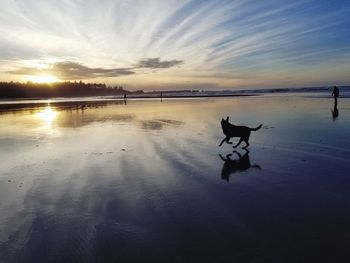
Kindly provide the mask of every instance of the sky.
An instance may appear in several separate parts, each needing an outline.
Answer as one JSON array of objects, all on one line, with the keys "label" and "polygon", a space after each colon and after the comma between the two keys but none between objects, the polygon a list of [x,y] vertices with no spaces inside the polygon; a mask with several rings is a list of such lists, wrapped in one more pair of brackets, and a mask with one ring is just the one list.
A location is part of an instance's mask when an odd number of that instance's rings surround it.
[{"label": "sky", "polygon": [[132,90],[141,89],[147,90],[168,89],[219,89],[350,85],[350,0],[297,0],[293,1],[277,0],[262,1],[250,0],[94,0],[0,0],[0,81],[27,81],[42,82],[82,80],[86,82],[103,83],[110,85],[121,85]]}]

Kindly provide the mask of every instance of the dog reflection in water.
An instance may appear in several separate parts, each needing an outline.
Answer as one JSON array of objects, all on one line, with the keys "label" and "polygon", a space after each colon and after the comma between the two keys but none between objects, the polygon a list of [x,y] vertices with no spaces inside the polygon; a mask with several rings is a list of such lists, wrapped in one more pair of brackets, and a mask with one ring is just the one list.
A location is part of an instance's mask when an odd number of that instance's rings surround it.
[{"label": "dog reflection in water", "polygon": [[248,170],[250,168],[256,168],[260,170],[262,170],[260,166],[256,164],[253,165],[250,163],[249,152],[247,149],[246,152],[243,156],[238,152],[237,151],[233,151],[238,157],[238,159],[231,159],[231,158],[233,154],[227,154],[225,159],[221,154],[219,154],[220,158],[224,161],[224,163],[221,174],[221,178],[224,180],[229,181],[230,175],[237,172],[240,172]]}]

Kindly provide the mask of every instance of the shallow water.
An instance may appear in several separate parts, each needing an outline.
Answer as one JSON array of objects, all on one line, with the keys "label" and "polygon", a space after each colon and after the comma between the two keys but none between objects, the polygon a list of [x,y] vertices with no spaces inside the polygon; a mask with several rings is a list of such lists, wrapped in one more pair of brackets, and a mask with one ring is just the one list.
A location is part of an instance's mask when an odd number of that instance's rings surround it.
[{"label": "shallow water", "polygon": [[[293,96],[269,96],[170,100],[129,100],[125,106],[123,101],[49,103],[20,105],[0,105],[0,262],[350,262],[350,256],[350,172],[350,98],[338,99],[338,116],[334,116],[333,100],[328,98]],[[223,137],[220,125],[221,118],[227,115],[233,123],[255,127],[262,123],[264,128],[252,133],[249,154],[239,147],[234,153],[231,145],[217,146]]]}]

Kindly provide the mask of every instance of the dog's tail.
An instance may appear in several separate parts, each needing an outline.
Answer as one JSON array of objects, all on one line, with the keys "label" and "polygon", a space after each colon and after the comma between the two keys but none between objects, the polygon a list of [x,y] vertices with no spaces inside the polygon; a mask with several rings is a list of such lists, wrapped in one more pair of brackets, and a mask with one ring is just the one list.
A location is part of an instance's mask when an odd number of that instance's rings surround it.
[{"label": "dog's tail", "polygon": [[251,131],[255,131],[259,130],[262,126],[262,125],[261,123],[258,127],[254,128],[250,128]]}]

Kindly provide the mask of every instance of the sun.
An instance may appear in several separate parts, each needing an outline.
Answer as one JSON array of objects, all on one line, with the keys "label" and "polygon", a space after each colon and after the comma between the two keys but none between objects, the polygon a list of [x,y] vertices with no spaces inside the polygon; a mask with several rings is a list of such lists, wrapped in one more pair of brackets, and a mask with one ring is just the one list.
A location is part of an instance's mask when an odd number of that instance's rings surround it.
[{"label": "sun", "polygon": [[56,77],[52,75],[32,75],[27,77],[27,80],[36,83],[53,83],[58,81],[57,77]]}]

